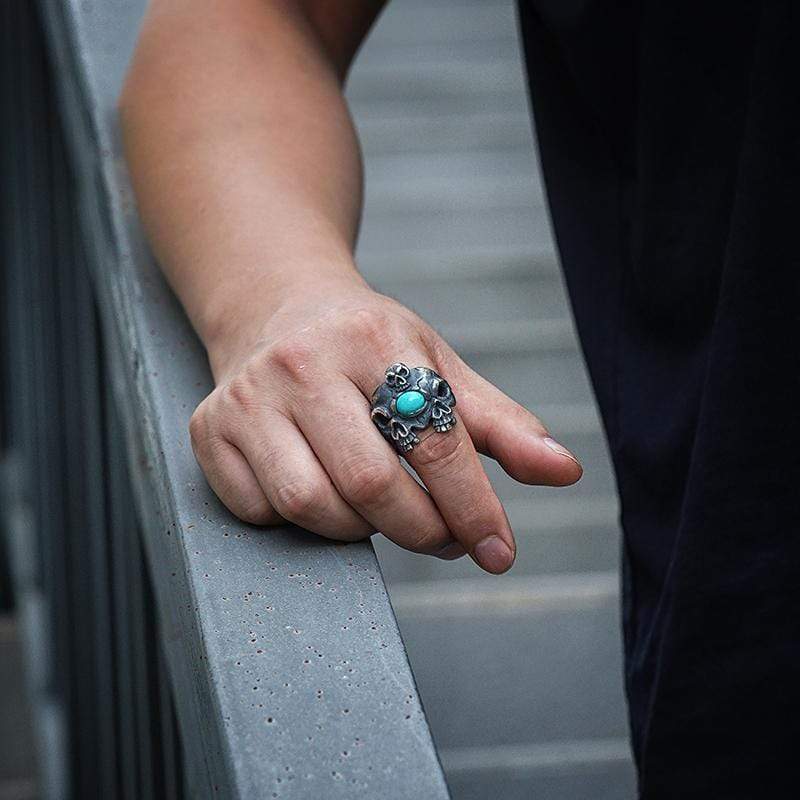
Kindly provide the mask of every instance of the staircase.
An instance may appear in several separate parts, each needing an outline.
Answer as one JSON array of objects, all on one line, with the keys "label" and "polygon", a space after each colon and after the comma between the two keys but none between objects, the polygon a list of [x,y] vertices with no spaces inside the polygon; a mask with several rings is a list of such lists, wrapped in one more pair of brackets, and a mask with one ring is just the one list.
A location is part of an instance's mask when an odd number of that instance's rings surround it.
[{"label": "staircase", "polygon": [[453,563],[410,554],[379,538],[376,547],[454,800],[631,800],[636,792],[626,733],[619,620],[617,507],[609,460],[558,270],[531,132],[513,2],[506,0],[395,0],[378,22],[352,73],[348,93],[365,152],[367,174],[366,209],[359,250],[361,270],[377,289],[402,301],[432,323],[475,369],[540,416],[556,436],[580,456],[586,472],[578,486],[559,490],[527,487],[514,482],[487,458],[486,465],[519,540],[517,563],[507,577],[483,575],[467,558]]}]

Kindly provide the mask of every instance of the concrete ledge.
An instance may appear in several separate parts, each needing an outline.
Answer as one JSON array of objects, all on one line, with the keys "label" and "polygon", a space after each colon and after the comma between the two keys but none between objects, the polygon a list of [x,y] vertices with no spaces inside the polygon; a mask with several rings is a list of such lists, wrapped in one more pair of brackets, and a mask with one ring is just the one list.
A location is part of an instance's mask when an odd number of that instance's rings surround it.
[{"label": "concrete ledge", "polygon": [[82,226],[101,317],[115,399],[123,418],[125,441],[159,612],[162,637],[182,734],[192,797],[446,798],[447,791],[371,545],[335,546],[292,528],[266,531],[245,526],[229,515],[210,491],[193,458],[188,438],[188,416],[211,386],[204,355],[178,305],[159,274],[140,231],[117,132],[115,102],[144,6],[144,0],[41,0],[76,181]]}]

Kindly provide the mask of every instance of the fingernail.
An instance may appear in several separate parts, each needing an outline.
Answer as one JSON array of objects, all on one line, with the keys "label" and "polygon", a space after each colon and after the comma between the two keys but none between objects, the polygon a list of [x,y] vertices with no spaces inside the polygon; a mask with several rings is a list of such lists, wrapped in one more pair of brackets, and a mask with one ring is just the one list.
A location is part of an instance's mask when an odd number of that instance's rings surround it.
[{"label": "fingernail", "polygon": [[505,572],[512,565],[514,558],[513,554],[510,548],[499,536],[491,535],[478,543],[474,549],[474,555],[475,559],[482,568],[494,574]]},{"label": "fingernail", "polygon": [[580,462],[575,455],[562,445],[550,437],[547,437],[542,440],[550,449],[557,453],[570,459],[580,466]]},{"label": "fingernail", "polygon": [[466,551],[460,543],[456,541],[445,546],[440,550],[435,553],[435,557],[445,560],[455,560],[465,555]]}]

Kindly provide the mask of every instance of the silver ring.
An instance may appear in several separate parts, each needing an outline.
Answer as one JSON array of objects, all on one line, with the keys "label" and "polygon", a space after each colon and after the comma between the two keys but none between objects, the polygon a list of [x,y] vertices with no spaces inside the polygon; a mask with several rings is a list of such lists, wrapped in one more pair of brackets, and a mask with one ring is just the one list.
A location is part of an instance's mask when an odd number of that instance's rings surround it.
[{"label": "silver ring", "polygon": [[371,418],[385,438],[402,454],[409,453],[420,440],[416,432],[432,426],[435,431],[446,432],[455,426],[456,420],[453,410],[456,399],[447,381],[435,371],[426,367],[409,367],[399,361],[386,369],[384,381],[374,391],[371,400]]}]

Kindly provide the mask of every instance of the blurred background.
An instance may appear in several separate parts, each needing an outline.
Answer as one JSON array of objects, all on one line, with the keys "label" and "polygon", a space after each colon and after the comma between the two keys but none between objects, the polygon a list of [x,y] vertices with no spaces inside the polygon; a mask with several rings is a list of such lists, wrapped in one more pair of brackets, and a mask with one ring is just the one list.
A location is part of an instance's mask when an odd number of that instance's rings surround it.
[{"label": "blurred background", "polygon": [[[581,483],[567,489],[530,489],[507,478],[487,459],[486,465],[518,537],[518,560],[510,574],[499,579],[480,572],[467,558],[454,563],[410,555],[376,536],[375,546],[454,799],[630,800],[635,794],[623,702],[619,612],[617,507],[608,457],[558,269],[536,159],[512,0],[394,0],[381,18],[352,72],[348,94],[364,148],[367,176],[367,204],[358,255],[362,270],[375,287],[410,306],[436,327],[474,368],[542,418],[556,437],[579,455],[586,472]],[[11,595],[5,549],[0,551],[0,800],[31,800],[41,796],[37,789],[18,626]]]},{"label": "blurred background", "polygon": [[358,255],[362,271],[375,287],[408,305],[436,327],[471,366],[540,417],[557,438],[579,455],[586,472],[578,485],[565,489],[529,488],[506,477],[493,461],[483,459],[518,538],[518,560],[509,574],[499,579],[481,572],[467,559],[447,563],[401,551],[383,538],[376,541],[380,561],[451,790],[456,800],[536,798],[621,800],[635,796],[625,724],[618,603],[618,549],[617,506],[609,459],[571,320],[549,226],[536,155],[512,0],[397,0],[389,5],[360,55],[349,82],[348,95],[363,145],[366,163],[366,210]]}]

